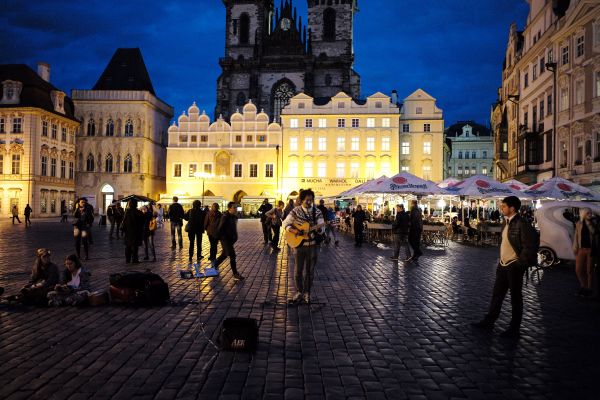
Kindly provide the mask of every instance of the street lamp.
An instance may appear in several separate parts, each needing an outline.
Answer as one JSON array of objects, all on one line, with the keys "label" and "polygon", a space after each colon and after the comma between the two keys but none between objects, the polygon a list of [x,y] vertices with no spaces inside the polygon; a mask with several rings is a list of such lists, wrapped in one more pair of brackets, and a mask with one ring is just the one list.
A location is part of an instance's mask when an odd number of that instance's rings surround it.
[{"label": "street lamp", "polygon": [[200,172],[198,171],[194,173],[194,177],[197,178],[202,179],[202,204],[204,207],[204,188],[205,180],[208,179],[213,178],[214,175],[212,173]]},{"label": "street lamp", "polygon": [[553,72],[553,129],[552,135],[553,147],[553,175],[558,177],[557,168],[558,164],[557,163],[557,141],[556,143],[557,135],[557,78],[557,62],[549,62],[545,64],[546,69]]}]

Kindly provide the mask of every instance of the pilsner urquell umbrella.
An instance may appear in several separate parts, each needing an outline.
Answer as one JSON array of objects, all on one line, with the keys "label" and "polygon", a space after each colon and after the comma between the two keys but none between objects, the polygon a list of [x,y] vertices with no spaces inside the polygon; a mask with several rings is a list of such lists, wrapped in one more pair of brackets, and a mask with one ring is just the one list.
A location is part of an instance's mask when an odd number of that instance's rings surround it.
[{"label": "pilsner urquell umbrella", "polygon": [[437,184],[438,187],[445,189],[449,187],[453,186],[462,181],[458,179],[453,177],[448,177],[450,178],[447,178]]},{"label": "pilsner urquell umbrella", "polygon": [[529,186],[517,180],[513,179],[503,182],[505,184],[516,190],[523,191],[529,188]]},{"label": "pilsner urquell umbrella", "polygon": [[376,186],[367,188],[366,192],[375,193],[382,193],[389,194],[406,195],[410,194],[415,195],[429,195],[444,194],[444,190],[435,185],[433,182],[419,178],[407,172],[403,172],[385,180]]},{"label": "pilsner urquell umbrella", "polygon": [[381,186],[380,185],[388,178],[384,175],[376,179],[371,180],[356,188],[357,189],[350,194],[357,195],[367,193],[380,193],[382,192],[377,189]]},{"label": "pilsner urquell umbrella", "polygon": [[555,177],[545,181],[533,185],[528,189],[523,192],[537,199],[555,199],[559,200],[568,199],[593,200],[600,201],[600,195],[582,186],[560,177]]},{"label": "pilsner urquell umbrella", "polygon": [[514,189],[508,185],[494,180],[485,175],[475,175],[453,186],[447,187],[446,192],[459,196],[464,196],[476,199],[494,198],[512,196],[516,196],[522,198],[530,197],[519,191]]}]

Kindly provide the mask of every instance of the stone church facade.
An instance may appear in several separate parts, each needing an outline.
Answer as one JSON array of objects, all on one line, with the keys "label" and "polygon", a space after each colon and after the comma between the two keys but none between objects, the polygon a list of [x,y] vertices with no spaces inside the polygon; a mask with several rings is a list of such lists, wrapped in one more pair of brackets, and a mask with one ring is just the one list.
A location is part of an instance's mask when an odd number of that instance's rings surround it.
[{"label": "stone church facade", "polygon": [[353,69],[354,58],[353,45],[353,21],[357,6],[356,0],[308,0],[308,26],[304,25],[291,0],[285,0],[276,10],[273,0],[224,0],[226,11],[226,33],[225,56],[219,60],[222,72],[217,82],[217,104],[215,110],[215,117],[221,116],[227,119],[250,100],[275,121],[279,121],[281,111],[294,95],[303,92],[314,98],[330,98],[343,91],[353,98],[360,98],[360,77]]}]

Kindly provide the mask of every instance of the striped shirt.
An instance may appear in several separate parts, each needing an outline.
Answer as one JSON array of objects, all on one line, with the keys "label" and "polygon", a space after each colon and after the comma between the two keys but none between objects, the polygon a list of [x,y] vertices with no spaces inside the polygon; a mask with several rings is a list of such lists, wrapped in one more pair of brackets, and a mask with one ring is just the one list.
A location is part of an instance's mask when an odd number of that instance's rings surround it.
[{"label": "striped shirt", "polygon": [[[310,210],[302,206],[297,206],[289,213],[283,222],[283,226],[286,231],[289,231],[293,226],[294,223],[299,225],[308,222],[311,228],[312,227],[320,224],[324,224],[324,218],[320,210],[313,206]],[[305,245],[315,245],[317,241],[311,240],[303,244]],[[321,227],[318,231],[321,233],[325,230]]]}]

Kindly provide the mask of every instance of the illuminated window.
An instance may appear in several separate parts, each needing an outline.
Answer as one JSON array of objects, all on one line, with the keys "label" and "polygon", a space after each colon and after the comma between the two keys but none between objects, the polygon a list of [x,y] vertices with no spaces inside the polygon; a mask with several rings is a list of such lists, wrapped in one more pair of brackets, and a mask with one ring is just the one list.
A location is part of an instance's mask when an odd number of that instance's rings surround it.
[{"label": "illuminated window", "polygon": [[21,156],[17,154],[13,154],[12,156],[12,160],[11,171],[13,175],[19,175],[21,172]]},{"label": "illuminated window", "polygon": [[307,151],[313,151],[313,141],[312,137],[305,137],[304,144],[304,150]]},{"label": "illuminated window", "polygon": [[326,147],[327,147],[326,143],[327,141],[325,137],[319,137],[318,140],[318,151],[326,151]]},{"label": "illuminated window", "polygon": [[345,151],[345,138],[343,137],[338,137],[337,140],[337,151]]},{"label": "illuminated window", "polygon": [[290,137],[290,151],[298,151],[298,138],[296,137]]},{"label": "illuminated window", "polygon": [[325,128],[327,127],[327,123],[325,122],[328,121],[324,118],[319,118],[318,123],[318,127],[321,128]]},{"label": "illuminated window", "polygon": [[371,161],[367,161],[369,162],[366,162],[366,166],[365,171],[367,179],[373,179],[375,176],[375,162]]},{"label": "illuminated window", "polygon": [[288,175],[291,177],[297,177],[298,175],[298,163],[295,161],[290,161],[288,165]]},{"label": "illuminated window", "polygon": [[432,179],[431,178],[431,166],[423,166],[423,179],[428,180]]},{"label": "illuminated window", "polygon": [[359,162],[351,162],[350,165],[350,177],[353,178],[358,178],[359,174],[360,165]]},{"label": "illuminated window", "polygon": [[391,167],[389,162],[382,162],[381,165],[381,174],[383,175],[390,176],[391,174]]},{"label": "illuminated window", "polygon": [[409,155],[410,153],[410,143],[408,142],[402,142],[401,149],[401,154],[404,155]]},{"label": "illuminated window", "polygon": [[298,119],[292,118],[294,119],[290,119],[290,128],[298,128]]},{"label": "illuminated window", "polygon": [[340,162],[336,163],[336,177],[339,178],[344,178],[345,176],[345,163],[343,162]]},{"label": "illuminated window", "polygon": [[196,163],[192,163],[190,164],[189,165],[189,170],[188,177],[194,177],[194,175],[197,171],[197,165]]},{"label": "illuminated window", "polygon": [[206,174],[212,174],[212,169],[213,171],[212,164],[213,163],[204,163],[203,166],[203,172]]},{"label": "illuminated window", "polygon": [[375,138],[373,137],[368,137],[366,140],[366,150],[369,151],[375,151]]},{"label": "illuminated window", "polygon": [[382,118],[382,127],[387,128],[391,127],[390,126],[390,118]]},{"label": "illuminated window", "polygon": [[386,152],[390,151],[390,138],[388,137],[384,137],[383,136],[382,141],[381,151],[385,151]]},{"label": "illuminated window", "polygon": [[326,163],[325,161],[319,161],[317,165],[317,176],[322,178],[327,176],[327,172]]},{"label": "illuminated window", "polygon": [[375,118],[367,118],[367,128],[374,128],[375,126]]},{"label": "illuminated window", "polygon": [[409,166],[401,166],[401,172],[409,172]]},{"label": "illuminated window", "polygon": [[360,144],[360,138],[358,137],[352,137],[351,140],[351,151],[359,151],[359,146],[360,148],[359,142]]}]

